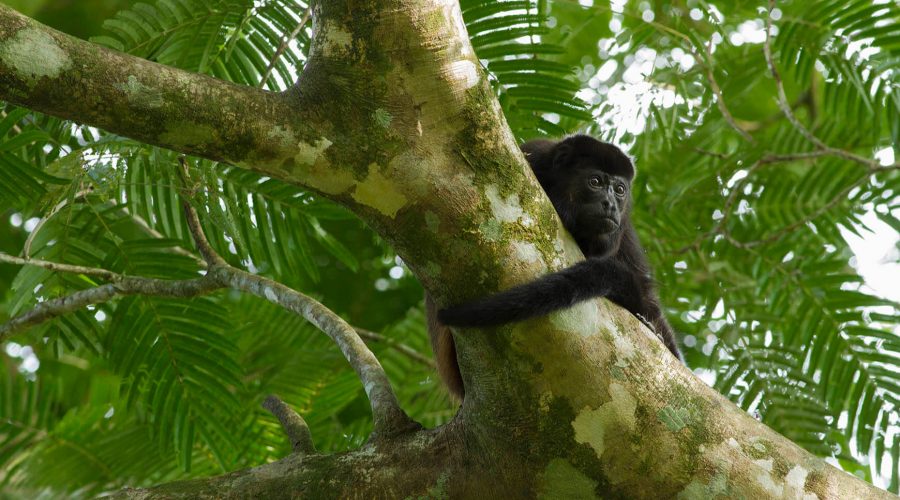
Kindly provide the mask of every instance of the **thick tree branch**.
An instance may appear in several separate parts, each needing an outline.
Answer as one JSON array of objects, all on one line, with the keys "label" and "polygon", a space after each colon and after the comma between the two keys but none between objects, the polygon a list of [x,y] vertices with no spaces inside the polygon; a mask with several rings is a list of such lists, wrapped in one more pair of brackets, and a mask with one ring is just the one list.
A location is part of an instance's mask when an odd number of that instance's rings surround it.
[{"label": "thick tree branch", "polygon": [[55,116],[99,127],[111,132],[181,152],[270,171],[284,160],[296,154],[295,148],[321,123],[313,123],[308,116],[299,121],[292,97],[235,84],[155,63],[96,45],[67,35],[29,19],[6,6],[0,5],[0,99]]}]

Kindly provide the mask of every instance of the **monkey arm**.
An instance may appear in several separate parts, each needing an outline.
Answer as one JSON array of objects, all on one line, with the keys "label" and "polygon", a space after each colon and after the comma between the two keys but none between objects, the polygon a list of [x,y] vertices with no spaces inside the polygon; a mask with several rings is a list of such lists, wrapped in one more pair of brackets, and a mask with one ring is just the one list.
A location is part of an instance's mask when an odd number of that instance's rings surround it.
[{"label": "monkey arm", "polygon": [[633,271],[617,260],[608,258],[591,258],[563,270],[542,277],[536,280],[487,297],[444,309],[438,312],[438,320],[445,325],[461,327],[474,327],[489,326],[519,321],[532,317],[541,316],[591,298],[608,296],[633,313],[641,313],[641,297]]}]

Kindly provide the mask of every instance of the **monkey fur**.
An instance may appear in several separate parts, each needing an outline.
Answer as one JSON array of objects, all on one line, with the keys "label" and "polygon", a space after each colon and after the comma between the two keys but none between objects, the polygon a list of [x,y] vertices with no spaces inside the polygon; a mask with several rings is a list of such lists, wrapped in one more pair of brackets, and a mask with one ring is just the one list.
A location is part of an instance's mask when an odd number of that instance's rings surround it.
[{"label": "monkey fur", "polygon": [[560,141],[534,140],[523,145],[522,149],[539,182],[553,204],[565,227],[575,239],[587,259],[570,267],[490,296],[437,311],[432,299],[426,295],[426,310],[430,338],[440,376],[453,396],[462,399],[464,390],[450,327],[483,327],[515,322],[552,312],[592,298],[606,297],[634,314],[652,329],[674,355],[681,360],[674,333],[664,316],[655,289],[651,270],[630,219],[631,199],[631,183],[635,172],[631,160],[617,147],[585,135],[575,135]]}]

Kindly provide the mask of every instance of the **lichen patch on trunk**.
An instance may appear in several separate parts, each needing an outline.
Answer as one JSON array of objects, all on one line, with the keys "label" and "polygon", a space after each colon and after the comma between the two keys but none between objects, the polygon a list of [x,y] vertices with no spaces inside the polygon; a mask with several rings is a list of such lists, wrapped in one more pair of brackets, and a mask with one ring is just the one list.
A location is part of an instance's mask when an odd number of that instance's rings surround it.
[{"label": "lichen patch on trunk", "polygon": [[65,51],[61,49],[54,38],[41,30],[30,28],[24,28],[19,31],[10,39],[0,44],[0,61],[15,72],[18,77],[32,86],[38,83],[40,79],[44,77],[55,78],[72,68],[72,62]]}]

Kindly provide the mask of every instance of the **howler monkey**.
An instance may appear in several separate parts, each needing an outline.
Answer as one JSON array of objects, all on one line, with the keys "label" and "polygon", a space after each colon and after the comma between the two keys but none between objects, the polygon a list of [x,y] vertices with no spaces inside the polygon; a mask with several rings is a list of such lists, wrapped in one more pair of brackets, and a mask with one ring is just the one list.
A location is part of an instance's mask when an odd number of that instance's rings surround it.
[{"label": "howler monkey", "polygon": [[514,322],[549,313],[588,299],[605,296],[630,311],[651,327],[674,355],[681,359],[672,329],[663,315],[649,266],[630,219],[630,191],[634,168],[629,158],[617,147],[585,135],[575,135],[560,141],[536,140],[523,144],[522,149],[539,182],[553,204],[565,227],[575,239],[587,259],[570,267],[493,295],[437,311],[430,297],[426,297],[429,332],[440,375],[454,396],[462,398],[463,390],[452,337],[447,326],[478,327]]}]

